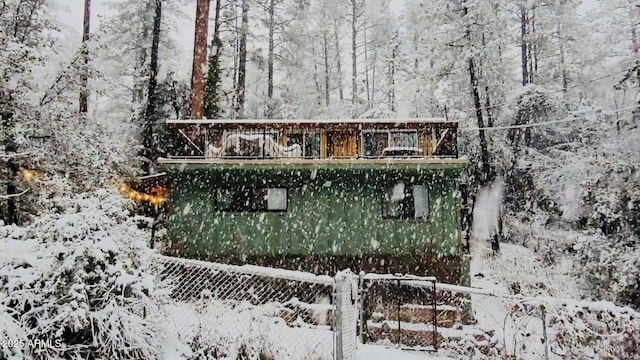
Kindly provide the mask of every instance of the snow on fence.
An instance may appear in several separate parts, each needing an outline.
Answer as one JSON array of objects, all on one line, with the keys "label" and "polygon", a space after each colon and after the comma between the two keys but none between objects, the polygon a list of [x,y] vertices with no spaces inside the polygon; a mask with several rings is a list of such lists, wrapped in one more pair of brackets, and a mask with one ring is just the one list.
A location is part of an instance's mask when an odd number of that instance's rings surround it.
[{"label": "snow on fence", "polygon": [[357,313],[354,303],[355,297],[351,295],[354,276],[342,273],[335,278],[300,272],[252,266],[235,266],[162,256],[158,256],[161,278],[170,285],[172,302],[161,306],[162,315],[165,319],[166,330],[190,345],[200,358],[206,357],[235,359],[240,358],[296,359],[355,359],[355,336]]},{"label": "snow on fence", "polygon": [[361,336],[365,342],[417,350],[437,349],[442,354],[481,359],[502,358],[555,359],[640,359],[637,349],[640,344],[640,314],[629,308],[616,306],[611,303],[580,301],[547,297],[526,297],[497,291],[438,283],[432,278],[370,274],[358,276],[348,272],[338,273],[336,277],[318,276],[307,273],[251,266],[235,266],[159,256],[160,277],[171,285],[171,302],[159,305],[167,332],[190,345],[196,358],[236,359],[241,358],[294,359],[357,359],[358,318]]}]

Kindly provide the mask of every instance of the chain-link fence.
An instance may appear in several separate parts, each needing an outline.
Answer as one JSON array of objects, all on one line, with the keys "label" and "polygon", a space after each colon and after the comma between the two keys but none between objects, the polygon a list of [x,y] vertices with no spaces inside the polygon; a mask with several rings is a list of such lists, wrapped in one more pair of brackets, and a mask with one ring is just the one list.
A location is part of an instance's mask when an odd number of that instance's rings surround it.
[{"label": "chain-link fence", "polygon": [[[228,358],[309,359],[355,359],[355,335],[357,312],[355,305],[355,297],[351,295],[353,276],[339,274],[336,278],[286,270],[248,266],[236,266],[159,256],[161,278],[170,284],[172,302],[160,305],[167,331],[192,347],[198,357]],[[354,332],[350,340],[349,332]]]},{"label": "chain-link fence", "polygon": [[479,359],[505,358],[550,359],[640,359],[638,348],[640,344],[640,317],[634,310],[607,303],[501,294],[496,291],[437,283],[435,278],[371,274],[356,276],[349,272],[338,273],[335,277],[319,276],[307,273],[251,266],[235,266],[158,256],[161,278],[170,283],[172,301],[159,306],[167,332],[190,346],[195,359],[219,358],[314,359],[357,360],[358,332],[363,343],[375,344],[414,350],[439,351],[443,355]]}]

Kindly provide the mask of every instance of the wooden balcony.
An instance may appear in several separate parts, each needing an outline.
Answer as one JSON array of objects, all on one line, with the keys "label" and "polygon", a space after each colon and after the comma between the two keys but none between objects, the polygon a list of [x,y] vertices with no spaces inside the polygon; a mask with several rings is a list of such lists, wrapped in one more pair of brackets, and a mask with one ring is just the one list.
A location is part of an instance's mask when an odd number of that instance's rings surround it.
[{"label": "wooden balcony", "polygon": [[249,164],[264,165],[284,162],[301,165],[308,164],[334,163],[338,164],[355,160],[368,163],[388,163],[390,159],[402,160],[408,164],[424,162],[442,163],[454,161],[458,158],[457,145],[457,133],[458,123],[441,119],[366,119],[320,120],[279,119],[263,120],[239,119],[221,119],[217,120],[166,120],[170,141],[167,147],[167,157],[159,160],[160,164],[226,164],[241,161]]}]

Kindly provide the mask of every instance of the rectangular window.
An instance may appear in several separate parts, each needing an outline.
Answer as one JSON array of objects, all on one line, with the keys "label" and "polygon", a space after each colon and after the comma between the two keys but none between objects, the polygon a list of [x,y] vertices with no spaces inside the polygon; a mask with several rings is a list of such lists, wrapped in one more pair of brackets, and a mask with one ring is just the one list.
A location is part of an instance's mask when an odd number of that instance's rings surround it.
[{"label": "rectangular window", "polygon": [[235,189],[220,189],[216,191],[216,206],[218,211],[235,212],[257,212],[280,211],[287,211],[288,205],[288,192],[286,188],[252,188],[242,187]]},{"label": "rectangular window", "polygon": [[418,148],[418,137],[416,131],[408,131],[370,130],[362,132],[362,142],[363,144],[362,155],[366,157],[377,157],[382,156],[385,149],[392,148]]},{"label": "rectangular window", "polygon": [[321,149],[320,148],[320,133],[304,133],[304,137],[303,156],[307,158],[320,158]]},{"label": "rectangular window", "polygon": [[418,141],[417,132],[396,132],[394,131],[389,133],[389,147],[399,147],[418,148]]},{"label": "rectangular window", "polygon": [[374,157],[381,156],[383,151],[388,145],[389,141],[387,132],[376,132],[371,131],[363,133],[363,155],[366,157]]},{"label": "rectangular window", "polygon": [[393,187],[385,190],[382,197],[383,205],[382,203],[383,218],[394,219],[426,219],[429,214],[429,199],[427,186],[421,185],[408,185],[403,182],[399,182]]},{"label": "rectangular window", "polygon": [[289,134],[287,142],[288,147],[296,144],[301,146],[302,152],[302,157],[307,158],[320,158],[320,133],[314,132],[297,133]]},{"label": "rectangular window", "polygon": [[222,139],[222,150],[225,156],[232,157],[242,157],[249,158],[269,156],[269,150],[275,146],[273,145],[278,143],[279,133],[274,131],[248,131],[246,132],[236,131],[224,132]]}]

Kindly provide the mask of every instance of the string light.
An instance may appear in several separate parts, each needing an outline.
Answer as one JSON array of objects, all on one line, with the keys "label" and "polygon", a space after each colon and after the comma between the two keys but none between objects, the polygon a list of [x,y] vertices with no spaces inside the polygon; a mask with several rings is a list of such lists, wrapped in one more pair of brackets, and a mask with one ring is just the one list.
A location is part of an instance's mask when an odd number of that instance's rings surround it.
[{"label": "string light", "polygon": [[29,181],[30,181],[35,177],[35,173],[33,171],[26,169],[21,169],[22,176],[24,180]]},{"label": "string light", "polygon": [[[124,184],[119,185],[118,190],[121,194],[128,197],[128,198],[137,202],[148,202],[154,205],[154,206],[158,206],[163,203],[165,199],[162,195],[166,195],[167,191],[165,188],[159,189],[154,188],[151,193],[144,193],[133,190],[128,184]],[[154,195],[153,193],[157,193],[159,195]]]}]

